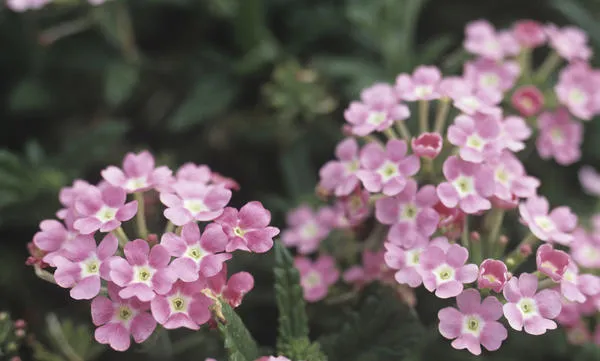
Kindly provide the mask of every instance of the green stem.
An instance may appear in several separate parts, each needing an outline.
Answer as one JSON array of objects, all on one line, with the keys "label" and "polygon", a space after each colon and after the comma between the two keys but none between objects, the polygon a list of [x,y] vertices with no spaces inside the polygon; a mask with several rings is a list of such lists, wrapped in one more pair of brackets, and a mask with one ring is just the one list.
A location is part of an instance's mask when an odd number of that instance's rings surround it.
[{"label": "green stem", "polygon": [[411,134],[404,121],[395,121],[395,126],[398,131],[402,137],[407,143],[408,144],[410,144],[411,138]]},{"label": "green stem", "polygon": [[140,59],[140,56],[137,49],[136,44],[135,36],[130,13],[124,2],[118,2],[116,15],[117,27],[121,45],[122,52],[127,60],[133,63],[138,63]]},{"label": "green stem", "polygon": [[557,52],[553,51],[545,60],[539,68],[535,74],[534,79],[539,82],[545,81],[548,77],[560,64],[562,60],[560,56]]},{"label": "green stem", "polygon": [[482,239],[480,238],[478,239],[472,239],[470,243],[470,259],[473,263],[478,264],[480,264],[483,259],[482,252]]},{"label": "green stem", "polygon": [[164,233],[169,233],[173,232],[173,231],[175,227],[175,225],[170,221],[169,220],[165,228]]},{"label": "green stem", "polygon": [[469,243],[469,232],[468,219],[468,215],[465,215],[465,217],[463,225],[463,229],[461,238],[462,244],[465,248],[469,249],[470,248]]},{"label": "green stem", "polygon": [[519,65],[521,69],[521,77],[527,81],[531,78],[531,49],[529,48],[523,48],[520,53],[519,52],[518,59]]},{"label": "green stem", "polygon": [[484,257],[490,257],[495,254],[495,249],[498,248],[498,239],[505,213],[505,211],[501,209],[494,208],[489,215],[489,220],[490,230],[488,235],[483,241]]},{"label": "green stem", "polygon": [[56,284],[55,278],[54,278],[53,274],[43,269],[36,265],[37,266],[34,266],[35,273],[37,277],[43,280],[51,283]]},{"label": "green stem", "polygon": [[424,133],[429,131],[429,104],[427,100],[419,100],[419,127],[420,133]]},{"label": "green stem", "polygon": [[533,233],[529,233],[516,247],[506,258],[506,263],[510,272],[516,269],[526,260],[528,256],[524,256],[521,251],[522,247],[529,245],[532,249],[532,254],[534,251],[533,247],[538,241],[537,237]]},{"label": "green stem", "polygon": [[397,135],[392,128],[386,128],[388,129],[384,130],[384,133],[388,139],[389,140],[393,139],[397,139],[398,137]]},{"label": "green stem", "polygon": [[116,236],[119,241],[119,245],[122,247],[124,247],[129,241],[129,239],[122,227],[118,227],[115,231],[113,231],[115,236]]},{"label": "green stem", "polygon": [[139,237],[143,239],[147,239],[148,235],[148,230],[146,222],[145,213],[145,203],[144,196],[142,192],[135,192],[134,196],[138,203],[138,210],[136,214],[136,218],[137,232]]},{"label": "green stem", "polygon": [[549,278],[547,278],[540,281],[539,280],[538,287],[538,291],[545,289],[552,288],[556,286],[558,284]]},{"label": "green stem", "polygon": [[441,134],[443,131],[447,118],[450,108],[451,103],[451,99],[447,97],[444,97],[438,100],[438,106],[436,112],[436,117],[435,122],[434,131]]}]

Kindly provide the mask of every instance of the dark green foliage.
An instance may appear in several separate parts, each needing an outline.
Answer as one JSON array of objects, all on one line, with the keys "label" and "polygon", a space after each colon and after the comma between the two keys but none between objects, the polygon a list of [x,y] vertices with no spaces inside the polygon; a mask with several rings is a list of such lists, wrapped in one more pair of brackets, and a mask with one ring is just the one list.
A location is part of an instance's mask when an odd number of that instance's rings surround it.
[{"label": "dark green foliage", "polygon": [[225,323],[220,322],[218,327],[222,334],[225,343],[225,347],[228,353],[230,361],[254,361],[260,356],[257,344],[243,322],[234,310],[225,302],[220,302]]}]

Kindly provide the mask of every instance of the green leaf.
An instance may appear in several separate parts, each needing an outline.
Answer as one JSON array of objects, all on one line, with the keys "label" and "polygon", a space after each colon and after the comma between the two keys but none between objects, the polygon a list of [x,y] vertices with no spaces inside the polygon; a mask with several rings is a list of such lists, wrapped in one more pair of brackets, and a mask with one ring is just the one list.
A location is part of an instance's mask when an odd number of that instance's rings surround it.
[{"label": "green leaf", "polygon": [[117,106],[128,99],[132,93],[139,79],[139,68],[135,66],[119,61],[110,64],[107,69],[105,74],[104,95],[105,99],[110,106]]},{"label": "green leaf", "polygon": [[225,302],[221,302],[220,304],[225,321],[225,323],[219,322],[218,326],[224,338],[226,348],[228,352],[230,361],[255,361],[260,355],[256,342],[253,338],[241,319],[233,309]]},{"label": "green leaf", "polygon": [[322,344],[329,361],[398,361],[412,353],[416,348],[425,331],[414,311],[402,302],[391,288],[375,285],[365,291],[365,296],[361,301],[357,311],[350,315],[350,319],[337,335],[329,336],[324,339]]},{"label": "green leaf", "polygon": [[298,141],[284,152],[280,154],[280,164],[288,193],[292,199],[296,199],[304,194],[313,192],[316,181],[313,176],[314,172],[310,158],[310,150],[308,142]]},{"label": "green leaf", "polygon": [[26,78],[18,83],[16,87],[11,92],[9,100],[9,106],[12,111],[20,112],[31,111],[36,111],[43,110],[52,104],[52,100],[50,95],[44,85],[40,81],[39,79],[33,78]]},{"label": "green leaf", "polygon": [[454,37],[451,35],[441,35],[436,38],[429,41],[424,45],[420,52],[419,57],[419,63],[424,64],[433,64],[440,60],[441,55],[450,49],[454,42]]},{"label": "green leaf", "polygon": [[206,74],[193,88],[171,118],[168,126],[171,131],[178,132],[184,131],[193,126],[201,123],[209,118],[216,116],[228,108],[236,97],[238,89],[237,85],[229,79],[221,74]]}]

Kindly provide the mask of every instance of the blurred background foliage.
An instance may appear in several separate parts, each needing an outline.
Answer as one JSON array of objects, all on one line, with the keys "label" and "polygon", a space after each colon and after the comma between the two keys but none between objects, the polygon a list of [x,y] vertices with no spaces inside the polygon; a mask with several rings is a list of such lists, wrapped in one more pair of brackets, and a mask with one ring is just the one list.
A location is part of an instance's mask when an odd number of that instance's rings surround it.
[{"label": "blurred background foliage", "polygon": [[[58,208],[57,191],[77,177],[97,182],[100,170],[108,164],[119,164],[125,152],[150,148],[162,163],[175,166],[187,161],[208,164],[218,172],[236,179],[243,187],[233,199],[235,206],[257,198],[273,211],[274,222],[282,228],[285,211],[304,200],[311,199],[321,165],[332,156],[334,145],[341,137],[342,111],[349,101],[358,97],[360,89],[377,81],[392,81],[399,72],[409,72],[418,64],[438,64],[446,74],[459,73],[466,56],[460,49],[465,23],[482,17],[502,28],[521,18],[576,24],[588,31],[595,50],[600,53],[600,0],[131,0],[113,0],[94,8],[84,1],[60,0],[42,10],[19,14],[0,8],[0,202],[0,307],[30,322],[40,340],[32,350],[39,360],[77,360],[59,345],[66,338],[86,360],[96,356],[104,360],[134,360],[136,353],[126,355],[104,352],[89,342],[89,303],[70,300],[66,291],[38,280],[25,264],[26,248],[40,220],[51,217]],[[238,256],[232,269],[251,269],[258,281],[239,312],[261,345],[274,346],[276,315],[272,286],[272,254],[250,257]],[[567,345],[562,332],[552,332],[544,337],[512,336],[503,351],[490,355],[493,360],[527,359],[532,360],[600,360],[600,352],[593,346],[575,349]],[[532,152],[526,161],[531,173],[543,179],[542,191],[556,204],[565,202],[582,212],[590,212],[596,206],[580,192],[576,176],[577,165],[565,169],[538,159]],[[175,334],[177,352],[197,361],[221,351],[205,341],[215,335],[206,332]],[[470,360],[466,352],[456,352],[434,331],[408,359]],[[594,121],[587,126],[582,163],[598,165],[600,158],[600,125]],[[427,314],[428,298],[417,308],[425,325],[432,329],[435,315]],[[313,318],[341,310],[317,306],[308,309]]]}]

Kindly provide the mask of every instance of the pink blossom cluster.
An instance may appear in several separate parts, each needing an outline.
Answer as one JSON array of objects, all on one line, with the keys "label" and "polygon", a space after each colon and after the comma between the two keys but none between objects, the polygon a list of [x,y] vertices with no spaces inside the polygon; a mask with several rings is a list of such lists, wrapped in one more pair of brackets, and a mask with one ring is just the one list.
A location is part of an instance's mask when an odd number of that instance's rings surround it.
[{"label": "pink blossom cluster", "polygon": [[[38,10],[51,3],[52,3],[52,0],[6,0],[6,6],[13,11],[18,12],[24,12],[30,10]],[[89,5],[100,5],[102,4],[107,0],[88,0]]]},{"label": "pink blossom cluster", "polygon": [[[528,174],[518,154],[534,144],[542,159],[554,158],[560,166],[579,161],[584,121],[600,113],[599,72],[586,63],[592,55],[584,32],[573,27],[560,28],[527,20],[517,22],[512,29],[497,31],[489,22],[481,20],[467,24],[464,48],[478,57],[465,63],[463,75],[446,77],[434,66],[418,66],[412,74],[398,74],[394,84],[378,83],[362,91],[359,101],[352,102],[345,112],[344,138],[335,148],[335,158],[321,167],[317,194],[329,202],[317,209],[302,205],[288,214],[288,229],[282,233],[284,243],[298,251],[297,263],[306,300],[319,301],[348,286],[336,284],[340,268],[351,263],[342,273],[344,282],[359,288],[372,281],[412,288],[422,286],[441,299],[456,299],[456,305],[439,310],[439,332],[452,341],[452,346],[479,355],[483,350],[496,351],[508,336],[507,327],[537,336],[556,328],[558,322],[581,331],[580,316],[600,311],[600,279],[588,270],[600,267],[600,242],[581,228],[578,217],[566,206],[551,207],[549,201],[537,192],[542,181]],[[514,247],[503,233],[505,214],[512,213],[522,222],[523,240]],[[581,178],[587,192],[600,197],[600,175],[589,166],[581,170]],[[530,51],[547,44],[550,50],[547,60],[534,71]],[[516,274],[528,257],[535,257],[537,269]],[[558,84],[549,84],[552,73],[557,74]]]},{"label": "pink blossom cluster", "polygon": [[[129,349],[131,336],[136,343],[143,342],[153,333],[158,323],[165,329],[186,328],[195,330],[212,319],[214,309],[218,310],[222,300],[237,308],[245,294],[253,288],[254,278],[245,271],[227,277],[227,262],[236,250],[260,253],[267,252],[273,245],[273,237],[279,234],[279,229],[270,226],[271,214],[258,202],[249,202],[239,209],[228,206],[233,190],[238,188],[237,182],[213,172],[207,165],[184,164],[174,173],[165,166],[156,166],[153,156],[147,151],[126,154],[122,167],[110,166],[101,172],[103,180],[95,186],[80,179],[61,191],[59,198],[63,208],[57,212],[57,219],[43,220],[29,247],[32,253],[27,263],[33,264],[41,277],[69,289],[71,297],[78,300],[90,300],[96,340],[119,351]],[[161,235],[149,232],[146,220],[152,205],[149,201],[158,198],[165,207],[163,214],[168,222]],[[135,230],[137,238],[131,240],[126,236]],[[47,267],[55,269],[53,273],[46,271]]]}]

